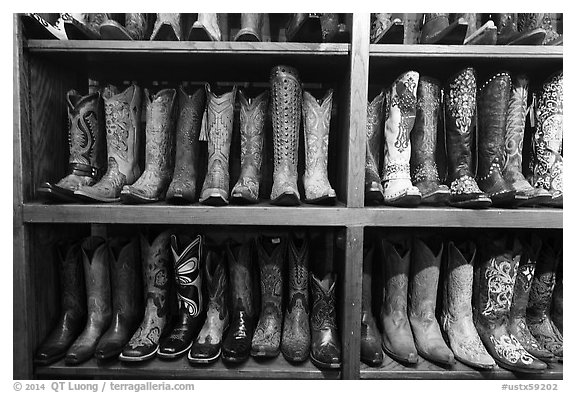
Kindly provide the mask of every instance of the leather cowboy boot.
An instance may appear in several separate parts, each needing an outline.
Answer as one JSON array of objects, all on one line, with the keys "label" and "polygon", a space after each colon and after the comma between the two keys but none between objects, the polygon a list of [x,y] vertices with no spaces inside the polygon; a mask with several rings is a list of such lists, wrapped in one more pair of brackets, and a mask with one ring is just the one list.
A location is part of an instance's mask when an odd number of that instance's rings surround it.
[{"label": "leather cowboy boot", "polygon": [[328,179],[328,154],[330,123],[332,104],[333,90],[329,89],[321,100],[318,100],[308,92],[303,92],[303,99],[302,108],[304,119],[305,152],[306,160],[306,167],[303,179],[306,201],[309,203],[320,203],[324,202],[333,203],[336,198],[336,194]]},{"label": "leather cowboy boot", "polygon": [[531,184],[538,190],[543,189],[552,194],[552,200],[547,204],[557,207],[563,207],[563,158],[561,154],[563,139],[563,72],[559,72],[548,78],[544,84],[536,102],[536,128],[532,138],[531,174],[532,172]]},{"label": "leather cowboy boot", "polygon": [[102,39],[107,40],[143,40],[148,29],[148,15],[145,13],[126,13],[124,26],[114,20],[110,19],[102,23],[99,29]]},{"label": "leather cowboy boot", "polygon": [[81,186],[73,193],[77,198],[85,202],[120,202],[120,193],[124,185],[132,185],[141,174],[138,162],[138,154],[140,150],[141,128],[141,90],[137,85],[132,85],[123,92],[110,97],[104,96],[106,137],[108,160],[107,170],[103,177],[94,185]]},{"label": "leather cowboy boot", "polygon": [[336,298],[336,277],[334,273],[327,273],[321,281],[313,274],[311,274],[311,283],[312,311],[310,320],[311,328],[311,347],[310,358],[313,364],[322,369],[331,369],[340,368],[341,364],[341,347],[338,329],[336,322],[336,312],[335,308]]},{"label": "leather cowboy boot", "polygon": [[365,204],[378,204],[382,202],[384,197],[384,193],[379,172],[380,154],[381,144],[382,128],[384,112],[385,93],[383,89],[372,101],[368,103],[367,116],[366,143],[365,181]]},{"label": "leather cowboy boot", "polygon": [[427,77],[421,77],[418,84],[415,122],[411,135],[411,175],[413,183],[418,189],[422,195],[421,204],[438,205],[445,204],[450,196],[448,187],[440,183],[436,161],[436,151],[438,128],[438,120],[440,104],[440,86],[437,80]]},{"label": "leather cowboy boot", "polygon": [[476,104],[476,74],[472,68],[466,68],[449,79],[446,90],[445,108],[446,128],[446,139],[448,163],[448,178],[451,193],[449,204],[457,207],[468,208],[488,208],[491,204],[490,198],[480,190],[473,176],[472,167],[472,122],[475,116]]},{"label": "leather cowboy boot", "polygon": [[60,18],[53,23],[45,18],[43,14],[33,13],[22,13],[21,18],[24,28],[26,37],[36,39],[53,39],[66,40],[68,39],[63,28],[63,22]]},{"label": "leather cowboy boot", "polygon": [[257,326],[252,339],[251,355],[256,358],[261,358],[276,357],[280,351],[280,344],[282,325],[282,303],[284,283],[283,284],[284,261],[286,248],[285,239],[278,237],[269,237],[263,236],[257,240],[258,258],[260,269],[261,311]]},{"label": "leather cowboy boot", "polygon": [[170,284],[169,273],[169,246],[170,234],[166,230],[155,238],[151,245],[142,234],[140,240],[142,265],[144,276],[146,306],[143,319],[128,343],[118,358],[122,361],[133,362],[143,361],[154,357],[158,349],[158,343],[164,331],[168,318],[169,309],[168,296]]},{"label": "leather cowboy boot", "polygon": [[65,356],[68,349],[79,335],[86,324],[86,293],[83,272],[82,261],[80,257],[80,243],[61,243],[56,246],[56,251],[59,263],[60,291],[60,310],[61,316],[52,331],[39,347],[34,358],[34,363],[43,366],[51,364]]},{"label": "leather cowboy boot", "polygon": [[408,241],[404,241],[392,243],[385,239],[381,239],[381,250],[384,263],[384,275],[383,279],[384,285],[384,301],[381,307],[380,314],[381,324],[383,328],[382,341],[382,347],[388,355],[399,362],[413,364],[417,363],[418,356],[413,337],[407,313],[408,279],[411,251]]},{"label": "leather cowboy boot", "polygon": [[443,249],[443,244],[439,240],[436,247],[431,247],[427,243],[420,239],[414,237],[409,288],[409,301],[408,314],[416,348],[419,355],[430,361],[446,365],[452,365],[456,363],[453,354],[444,341],[435,314],[440,266]]},{"label": "leather cowboy boot", "polygon": [[208,295],[208,302],[207,306],[206,319],[203,326],[194,342],[188,355],[188,359],[191,364],[206,364],[211,363],[217,360],[221,353],[221,346],[223,333],[227,330],[229,322],[229,315],[227,303],[228,289],[228,278],[223,253],[215,250],[208,250],[206,260],[204,271],[204,279]]},{"label": "leather cowboy boot", "polygon": [[300,205],[300,197],[297,184],[298,146],[302,99],[302,91],[297,69],[286,66],[277,66],[272,69],[270,79],[272,98],[271,108],[273,133],[274,159],[273,185],[270,197],[272,205]]},{"label": "leather cowboy boot", "polygon": [[206,132],[208,144],[208,163],[206,175],[201,192],[200,203],[210,205],[219,206],[228,204],[229,190],[229,162],[230,148],[233,126],[234,110],[234,106],[236,94],[236,86],[233,87],[231,91],[218,96],[211,91],[209,83],[205,85],[207,100],[206,109],[207,107],[206,121],[207,127]]},{"label": "leather cowboy boot", "polygon": [[563,264],[562,251],[560,251],[560,261],[556,275],[556,284],[553,293],[552,306],[551,315],[551,319],[553,323],[557,328],[562,335],[563,333]]},{"label": "leather cowboy boot", "polygon": [[154,27],[150,39],[152,41],[182,41],[182,14],[178,13],[157,13]]},{"label": "leather cowboy boot", "polygon": [[[544,30],[540,28],[537,28],[538,23],[530,23],[529,19],[533,18],[527,14],[505,13],[501,13],[499,14],[494,14],[494,19],[497,29],[497,45],[541,45],[544,39],[546,34]],[[521,25],[521,31],[517,31]],[[519,18],[520,14],[523,17]],[[529,28],[531,24],[533,27]]]},{"label": "leather cowboy boot", "polygon": [[159,343],[158,357],[169,359],[177,358],[189,350],[201,327],[203,312],[202,279],[201,268],[204,263],[203,246],[203,237],[199,235],[191,239],[184,235],[180,236],[171,235],[170,242],[171,256],[173,261],[179,312],[178,322],[170,334]]},{"label": "leather cowboy boot", "polygon": [[203,89],[197,89],[190,97],[181,86],[178,90],[179,115],[176,127],[176,149],[174,174],[166,195],[166,202],[176,204],[183,204],[195,202],[196,197],[196,186],[199,138],[200,131],[205,105],[205,93]]},{"label": "leather cowboy boot", "polygon": [[468,28],[468,23],[463,18],[459,18],[450,24],[447,13],[428,13],[424,15],[422,30],[421,29],[420,42],[422,44],[437,44],[462,45],[466,36]]},{"label": "leather cowboy boot", "polygon": [[322,42],[334,42],[335,39],[338,33],[339,25],[339,17],[337,13],[321,13],[320,16],[320,21],[322,36]]},{"label": "leather cowboy boot", "polygon": [[142,274],[140,264],[139,245],[136,237],[128,241],[121,239],[114,239],[109,242],[112,296],[112,322],[109,328],[100,340],[95,352],[95,357],[100,360],[116,357],[120,354],[141,321],[143,314],[143,303]]},{"label": "leather cowboy boot", "polygon": [[509,246],[505,237],[498,238],[494,235],[483,244],[483,254],[476,268],[474,279],[474,318],[476,329],[486,348],[499,366],[516,372],[531,373],[539,373],[547,368],[546,364],[535,358],[523,348],[520,342],[508,329],[508,325],[518,263],[520,258],[518,243],[515,239],[513,248]]},{"label": "leather cowboy boot", "polygon": [[528,79],[525,75],[521,75],[514,78],[512,86],[506,120],[506,127],[504,147],[505,151],[505,161],[502,173],[504,178],[512,187],[516,194],[516,202],[522,202],[527,205],[535,205],[551,201],[552,195],[543,189],[534,189],[524,177],[522,173],[522,160],[523,142],[527,109],[528,83]]},{"label": "leather cowboy boot", "polygon": [[320,18],[322,14],[316,13],[294,13],[290,19],[286,28],[286,41],[291,42],[317,43],[322,42],[322,30]]},{"label": "leather cowboy boot", "polygon": [[374,249],[372,245],[370,248],[365,248],[363,258],[362,289],[361,321],[360,358],[362,362],[370,366],[375,367],[381,365],[383,361],[382,344],[379,330],[378,329],[372,311],[372,275],[373,273],[372,264]]},{"label": "leather cowboy boot", "polygon": [[403,14],[382,13],[375,13],[373,22],[372,21],[370,36],[370,43],[375,44],[402,44],[404,40],[404,23],[402,19]]},{"label": "leather cowboy boot", "polygon": [[90,237],[82,242],[81,249],[84,269],[84,273],[87,295],[87,323],[83,331],[68,350],[65,360],[66,365],[77,365],[91,358],[94,354],[99,340],[109,326],[112,319],[109,255],[108,245],[104,239],[99,237]]},{"label": "leather cowboy boot", "polygon": [[176,107],[175,101],[176,93],[175,89],[164,89],[152,96],[145,88],[146,106],[146,142],[145,169],[141,176],[131,185],[125,185],[122,190],[120,196],[123,203],[130,204],[138,204],[155,202],[164,199],[165,193],[173,175],[174,165],[174,123]]},{"label": "leather cowboy boot", "polygon": [[257,13],[241,13],[241,28],[234,38],[234,41],[238,41],[261,42],[261,33],[263,18],[263,14]]},{"label": "leather cowboy boot", "polygon": [[252,99],[246,97],[241,90],[239,93],[240,109],[241,158],[241,172],[237,182],[232,190],[231,195],[232,199],[240,203],[257,203],[258,201],[261,176],[262,154],[264,141],[264,126],[268,102],[268,92],[265,92]]},{"label": "leather cowboy boot", "polygon": [[39,187],[38,192],[48,199],[57,202],[77,202],[74,192],[82,185],[91,185],[95,184],[105,166],[104,147],[105,142],[104,119],[104,114],[101,95],[97,92],[86,96],[81,96],[74,90],[70,90],[67,94],[66,99],[68,111],[69,126],[69,174],[55,184],[46,181]]},{"label": "leather cowboy boot", "polygon": [[518,31],[522,34],[515,44],[516,45],[542,45],[547,36],[546,31],[542,27],[542,21],[544,17],[544,13],[517,13],[517,25]]},{"label": "leather cowboy boot", "polygon": [[476,246],[471,240],[457,245],[452,242],[448,243],[446,253],[446,274],[444,278],[443,293],[443,307],[441,315],[441,321],[442,329],[453,352],[455,358],[459,361],[468,366],[480,369],[493,369],[496,365],[494,360],[487,352],[474,325],[472,309],[473,267],[476,257]]},{"label": "leather cowboy boot", "polygon": [[288,240],[288,254],[289,268],[288,277],[288,299],[285,312],[281,342],[281,350],[284,356],[288,361],[295,362],[304,362],[309,356],[311,338],[309,317],[310,313],[309,295],[308,291],[309,273],[309,240],[306,235],[302,236],[295,234]]},{"label": "leather cowboy boot", "polygon": [[108,13],[66,13],[61,15],[64,22],[64,29],[69,40],[97,40],[101,39],[99,28],[101,24],[109,19]]},{"label": "leather cowboy boot", "polygon": [[563,361],[563,337],[551,320],[550,315],[553,292],[556,280],[555,274],[562,248],[561,238],[557,239],[552,238],[544,241],[538,260],[536,264],[534,279],[530,292],[526,315],[527,324],[530,331],[543,347],[552,353],[558,360]]},{"label": "leather cowboy boot", "polygon": [[535,263],[541,248],[541,242],[539,238],[533,235],[528,239],[520,239],[522,246],[521,253],[510,310],[510,318],[508,324],[508,329],[510,333],[516,337],[525,350],[533,356],[547,362],[551,361],[555,356],[543,347],[532,335],[529,330],[526,321],[526,310],[535,270]]},{"label": "leather cowboy boot", "polygon": [[386,103],[387,107],[384,134],[384,160],[382,180],[384,184],[384,203],[396,206],[409,207],[418,205],[421,200],[421,195],[418,189],[411,184],[410,177],[410,158],[411,154],[410,135],[415,121],[416,105],[416,91],[420,74],[413,71],[408,71],[397,78],[388,91]]},{"label": "leather cowboy boot", "polygon": [[507,72],[502,72],[490,77],[478,91],[478,163],[477,180],[479,187],[491,198],[493,206],[508,206],[514,203],[516,198],[516,193],[502,175],[502,169],[504,162],[504,139],[506,131],[506,115],[510,98],[511,77]]},{"label": "leather cowboy boot", "polygon": [[[468,21],[469,26],[467,36],[464,41],[464,45],[496,45],[497,41],[497,29],[493,20],[489,19],[483,22],[482,14],[478,13],[473,13],[469,14],[463,14],[469,18]],[[477,25],[481,25],[480,27],[476,28]]]},{"label": "leather cowboy boot", "polygon": [[231,297],[232,302],[231,307],[231,324],[222,346],[222,360],[233,363],[241,363],[248,359],[250,352],[255,323],[256,313],[253,292],[253,273],[251,263],[251,244],[247,242],[248,243],[235,245],[227,244],[228,265],[230,277]]},{"label": "leather cowboy boot", "polygon": [[189,31],[187,40],[192,41],[222,41],[222,36],[219,25],[219,15],[215,13],[198,13],[198,19],[194,22]]},{"label": "leather cowboy boot", "polygon": [[542,44],[550,46],[556,46],[563,45],[563,35],[558,33],[557,28],[557,24],[552,22],[553,17],[555,20],[558,14],[545,13],[542,19],[541,27],[545,30],[546,36]]}]

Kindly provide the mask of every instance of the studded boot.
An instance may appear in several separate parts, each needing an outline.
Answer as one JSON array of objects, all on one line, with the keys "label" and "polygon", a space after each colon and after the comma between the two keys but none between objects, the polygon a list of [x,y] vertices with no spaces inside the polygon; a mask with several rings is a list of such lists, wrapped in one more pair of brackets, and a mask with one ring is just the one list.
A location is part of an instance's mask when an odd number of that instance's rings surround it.
[{"label": "studded boot", "polygon": [[235,36],[234,41],[240,41],[261,42],[261,33],[263,18],[263,14],[257,13],[241,13],[241,28]]},{"label": "studded boot", "polygon": [[365,204],[378,204],[382,202],[384,197],[384,191],[381,183],[381,179],[379,174],[380,154],[382,134],[382,127],[384,115],[385,92],[383,89],[372,101],[368,103],[367,116],[366,143],[365,181]]},{"label": "studded boot", "polygon": [[150,40],[155,41],[182,41],[182,17],[180,13],[157,13],[154,27],[151,35]]},{"label": "studded boot", "polygon": [[554,17],[559,14],[548,13],[543,14],[541,27],[545,30],[546,36],[543,42],[543,45],[556,46],[563,45],[563,35],[558,33],[556,23],[551,22]]},{"label": "studded boot", "polygon": [[336,299],[336,276],[332,273],[328,273],[321,281],[313,274],[311,274],[311,284],[312,310],[310,322],[311,326],[311,341],[310,358],[313,364],[322,369],[331,369],[340,368],[341,364],[341,345],[336,320],[336,311],[335,307]]},{"label": "studded boot", "polygon": [[468,28],[467,22],[462,18],[458,18],[450,24],[449,18],[449,14],[445,13],[426,13],[424,17],[420,38],[420,44],[439,44],[462,45],[466,36]]},{"label": "studded boot", "polygon": [[148,15],[145,13],[125,13],[125,25],[123,26],[116,21],[110,19],[101,24],[99,29],[102,39],[107,40],[143,40],[148,29]]},{"label": "studded boot", "polygon": [[364,249],[363,261],[362,284],[361,326],[360,353],[360,360],[367,365],[374,367],[381,365],[383,361],[382,344],[380,334],[375,321],[372,310],[372,290],[373,260],[374,246]]},{"label": "studded boot", "polygon": [[219,18],[218,14],[214,13],[198,13],[198,18],[192,25],[188,34],[188,41],[222,41],[222,36],[219,25]]},{"label": "studded boot", "polygon": [[322,14],[316,13],[294,13],[290,19],[286,28],[286,40],[290,42],[294,42],[317,43],[322,42],[322,32],[320,18]]},{"label": "studded boot", "polygon": [[64,22],[64,29],[69,40],[99,40],[101,37],[99,29],[100,25],[109,19],[108,13],[66,13],[61,15]]},{"label": "studded boot", "polygon": [[375,44],[402,44],[404,40],[404,24],[402,18],[403,14],[379,13],[373,14],[374,18],[371,25],[370,38],[370,43]]}]

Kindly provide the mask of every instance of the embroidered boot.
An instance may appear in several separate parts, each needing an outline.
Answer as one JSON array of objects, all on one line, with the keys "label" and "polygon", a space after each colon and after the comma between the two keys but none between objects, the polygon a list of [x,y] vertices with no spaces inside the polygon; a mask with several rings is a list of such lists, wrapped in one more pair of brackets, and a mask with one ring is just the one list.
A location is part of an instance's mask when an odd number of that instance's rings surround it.
[{"label": "embroidered boot", "polygon": [[261,311],[257,326],[252,339],[251,351],[251,355],[256,358],[263,358],[276,357],[280,351],[280,344],[282,325],[282,302],[284,285],[283,280],[285,251],[286,251],[285,239],[277,237],[270,238],[263,236],[257,241],[258,257],[260,269]]},{"label": "embroidered boot", "polygon": [[206,126],[206,131],[208,146],[208,163],[206,176],[203,185],[199,202],[208,205],[219,206],[228,204],[229,190],[229,162],[230,148],[233,126],[234,110],[234,106],[236,94],[236,86],[233,87],[231,91],[218,96],[211,91],[209,84],[205,84],[207,101]]},{"label": "embroidered boot", "polygon": [[370,39],[370,43],[375,44],[402,44],[404,40],[404,24],[402,18],[404,14],[380,13],[373,14],[374,19],[371,25]]},{"label": "embroidered boot", "polygon": [[379,171],[382,128],[384,112],[385,93],[383,89],[372,101],[368,103],[367,116],[366,143],[365,181],[365,204],[378,204],[382,202],[384,198],[384,191],[381,182]]},{"label": "embroidered boot", "polygon": [[82,261],[80,257],[80,244],[75,242],[67,243],[62,242],[55,247],[59,264],[60,290],[60,310],[61,316],[53,329],[37,350],[34,359],[34,363],[43,366],[51,364],[65,356],[68,349],[82,331],[86,323],[86,293]]},{"label": "embroidered boot", "polygon": [[446,253],[446,274],[444,278],[443,293],[443,307],[441,315],[441,326],[456,359],[466,365],[478,369],[493,369],[496,365],[493,358],[489,355],[484,346],[473,323],[472,298],[473,279],[474,273],[473,268],[476,258],[476,247],[473,242],[469,241],[457,245],[452,242],[448,243]]},{"label": "embroidered boot", "polygon": [[124,26],[114,20],[110,19],[102,23],[99,30],[103,40],[144,40],[146,32],[148,29],[148,15],[145,13],[126,13]]},{"label": "embroidered boot", "polygon": [[198,18],[191,27],[188,36],[188,41],[222,41],[222,36],[219,25],[219,18],[218,14],[214,13],[198,13]]},{"label": "embroidered boot", "polygon": [[300,197],[297,184],[298,147],[302,100],[302,91],[297,69],[286,66],[277,66],[272,69],[270,79],[272,102],[271,108],[272,116],[274,159],[273,184],[270,198],[273,205],[300,205]]},{"label": "embroidered boot", "polygon": [[179,13],[157,13],[155,24],[151,35],[150,40],[155,41],[182,41],[182,15]]},{"label": "embroidered boot", "polygon": [[562,335],[563,333],[563,264],[562,251],[560,251],[559,264],[558,269],[556,275],[556,284],[553,293],[551,319],[553,323],[557,328]]},{"label": "embroidered boot", "polygon": [[563,45],[563,35],[558,33],[557,28],[557,23],[553,23],[552,20],[557,18],[557,15],[563,15],[561,14],[557,14],[545,13],[543,17],[541,27],[546,31],[546,36],[542,44],[550,46],[556,46]]},{"label": "embroidered boot", "polygon": [[501,13],[494,15],[494,21],[497,28],[497,45],[541,45],[545,37],[545,31],[542,29],[529,29],[524,16],[522,18],[522,27],[527,30],[518,32],[519,22],[518,14],[514,13]]},{"label": "embroidered boot", "polygon": [[263,20],[263,14],[257,13],[241,13],[241,28],[234,38],[234,41],[238,41],[261,42],[261,32]]},{"label": "embroidered boot", "polygon": [[240,108],[241,159],[241,172],[239,178],[232,191],[231,195],[234,200],[240,203],[257,203],[258,201],[261,176],[262,154],[264,141],[264,126],[268,103],[268,92],[265,92],[252,99],[246,97],[241,90],[239,94]]},{"label": "embroidered boot", "polygon": [[61,18],[49,20],[50,18],[44,16],[44,14],[32,13],[22,13],[21,16],[25,32],[27,38],[40,39],[51,39],[68,40],[63,27],[63,22]]},{"label": "embroidered boot", "polygon": [[310,358],[313,364],[322,369],[331,369],[340,368],[341,364],[341,347],[338,329],[336,322],[336,312],[335,308],[336,298],[336,277],[334,273],[328,273],[321,281],[313,274],[311,274],[311,283],[312,309],[311,317],[310,321],[311,325],[311,347]]},{"label": "embroidered boot", "polygon": [[294,42],[317,43],[322,42],[322,31],[320,19],[321,14],[317,13],[296,13],[292,15],[286,28],[286,40],[290,42]]},{"label": "embroidered boot", "polygon": [[463,18],[459,18],[450,24],[449,19],[449,14],[445,13],[425,13],[419,42],[422,44],[436,44],[459,45],[463,44],[468,28],[468,24]]},{"label": "embroidered boot", "polygon": [[122,361],[133,362],[143,361],[154,357],[158,349],[158,344],[167,322],[169,310],[168,297],[170,284],[169,273],[169,246],[170,234],[166,230],[155,238],[151,245],[143,235],[140,240],[141,250],[141,258],[144,276],[146,306],[143,320],[118,358]]},{"label": "embroidered boot", "polygon": [[382,344],[379,330],[378,329],[372,311],[372,288],[373,260],[374,246],[369,248],[365,248],[363,258],[362,289],[361,321],[360,358],[362,362],[370,366],[375,367],[381,365],[383,361]]},{"label": "embroidered boot", "polygon": [[61,15],[64,22],[64,29],[69,40],[97,40],[101,39],[99,28],[101,24],[109,19],[108,13],[65,13]]},{"label": "embroidered boot", "polygon": [[196,186],[199,140],[199,136],[205,104],[205,92],[201,89],[197,89],[190,97],[181,86],[178,90],[179,115],[176,127],[176,150],[174,174],[166,195],[166,202],[176,204],[183,204],[195,202],[196,197]]},{"label": "embroidered boot", "polygon": [[542,45],[546,37],[546,31],[542,27],[542,21],[544,17],[544,13],[517,13],[517,26],[520,36],[514,45]]},{"label": "embroidered boot", "polygon": [[308,92],[303,92],[303,100],[302,107],[304,119],[305,150],[306,160],[306,167],[303,179],[306,201],[310,203],[320,203],[324,202],[333,203],[336,198],[336,194],[328,179],[328,154],[330,123],[332,104],[333,90],[329,89],[321,100],[318,100]]}]

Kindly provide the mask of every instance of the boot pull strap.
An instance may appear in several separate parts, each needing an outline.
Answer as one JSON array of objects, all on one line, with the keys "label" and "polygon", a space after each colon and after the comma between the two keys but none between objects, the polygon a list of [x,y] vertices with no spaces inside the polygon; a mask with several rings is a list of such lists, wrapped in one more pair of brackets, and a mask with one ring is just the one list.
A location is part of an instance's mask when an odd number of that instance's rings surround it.
[{"label": "boot pull strap", "polygon": [[533,93],[532,96],[532,101],[528,109],[527,114],[528,115],[530,120],[530,124],[531,128],[534,128],[535,126],[535,110],[537,98],[536,97],[536,93]]}]

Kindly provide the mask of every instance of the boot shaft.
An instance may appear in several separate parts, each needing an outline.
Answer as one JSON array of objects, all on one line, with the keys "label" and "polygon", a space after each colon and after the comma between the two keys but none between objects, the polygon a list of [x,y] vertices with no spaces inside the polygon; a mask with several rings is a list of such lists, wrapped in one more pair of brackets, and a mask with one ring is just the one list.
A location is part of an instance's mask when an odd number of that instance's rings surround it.
[{"label": "boot shaft", "polygon": [[518,265],[518,269],[510,311],[510,318],[520,318],[525,319],[527,305],[528,305],[529,296],[535,272],[536,262],[541,246],[541,241],[536,235],[532,235],[529,239],[523,239],[522,244],[521,257]]},{"label": "boot shaft", "polygon": [[134,40],[145,40],[145,35],[148,29],[148,17],[146,13],[125,13],[125,27],[126,29]]},{"label": "boot shaft", "polygon": [[176,93],[175,89],[164,89],[155,94],[151,95],[149,91],[145,88],[146,106],[146,142],[145,171],[154,173],[162,177],[170,174],[174,166],[174,135],[175,111],[177,106],[175,102]]},{"label": "boot shaft", "polygon": [[543,45],[552,45],[553,41],[561,39],[561,35],[557,32],[557,24],[552,22],[552,19],[556,17],[557,14],[545,13],[542,18],[541,25],[540,27],[544,29],[546,33],[546,36],[544,40]]},{"label": "boot shaft", "polygon": [[[207,99],[206,110],[208,151],[208,167],[210,172],[213,165],[217,163],[223,167],[227,175],[230,150],[234,113],[234,106],[236,95],[236,86],[232,87],[232,91],[219,95],[213,94],[209,85],[205,85]],[[228,185],[228,181],[226,181],[226,188]]]},{"label": "boot shaft", "polygon": [[246,97],[241,90],[239,94],[240,108],[240,125],[241,147],[241,171],[240,178],[247,176],[252,177],[259,182],[262,162],[262,155],[264,139],[264,127],[268,103],[268,91],[264,92],[254,98]]},{"label": "boot shaft", "polygon": [[107,243],[103,238],[97,237],[88,237],[82,243],[81,248],[84,270],[87,298],[87,308],[89,321],[102,321],[111,317],[111,293],[110,280],[109,251]]},{"label": "boot shaft", "polygon": [[191,239],[186,236],[182,236],[171,235],[170,240],[170,246],[174,270],[178,302],[180,313],[193,318],[199,316],[203,309],[202,285],[203,286],[201,271],[204,259],[203,246],[203,237],[199,235]]},{"label": "boot shaft", "polygon": [[170,285],[169,274],[170,269],[169,250],[170,233],[166,231],[158,235],[151,244],[148,241],[142,234],[140,239],[141,251],[141,258],[143,265],[146,299],[146,314],[152,313],[152,317],[165,318],[169,312],[168,293]]},{"label": "boot shaft", "polygon": [[151,35],[150,40],[170,41],[178,41],[182,40],[182,22],[180,13],[156,13],[156,19],[152,34]]},{"label": "boot shaft", "polygon": [[301,238],[295,236],[291,237],[288,242],[288,257],[289,267],[288,280],[289,298],[286,310],[290,313],[298,300],[300,300],[305,312],[309,313],[309,296],[308,292],[309,270],[309,238],[305,235]]},{"label": "boot shaft", "polygon": [[261,294],[262,314],[269,314],[271,313],[281,315],[282,300],[284,283],[283,282],[284,260],[286,248],[286,241],[284,238],[274,237],[272,238],[264,236],[257,240],[258,257],[260,272],[260,284]]},{"label": "boot shaft", "polygon": [[496,26],[497,30],[498,39],[500,42],[501,37],[505,37],[514,34],[518,32],[517,22],[518,18],[516,13],[498,13],[494,15],[494,22]]},{"label": "boot shaft", "polygon": [[142,284],[142,274],[140,262],[140,252],[137,237],[129,240],[117,238],[109,241],[110,268],[112,292],[112,301],[114,312],[128,318],[132,316],[139,315],[142,308],[142,297],[143,293]]},{"label": "boot shaft", "polygon": [[550,313],[553,292],[556,282],[556,271],[560,258],[562,247],[562,243],[560,239],[548,238],[543,241],[536,265],[533,283],[530,291],[527,309],[527,315],[530,317],[541,317]]},{"label": "boot shaft", "polygon": [[383,254],[384,266],[383,272],[384,274],[383,280],[384,284],[384,301],[383,305],[386,314],[390,314],[394,312],[400,312],[405,314],[407,309],[408,275],[410,270],[411,248],[408,240],[404,239],[394,242],[383,239],[381,241],[381,250]]},{"label": "boot shaft", "polygon": [[333,90],[329,89],[322,99],[318,100],[307,91],[303,92],[303,101],[302,108],[304,119],[305,150],[306,160],[306,176],[320,176],[327,177],[328,151],[330,124],[333,95]]},{"label": "boot shaft", "polygon": [[321,282],[314,274],[311,274],[311,282],[312,310],[310,322],[312,329],[316,331],[330,329],[337,329],[336,322],[336,312],[335,308],[336,296],[336,276],[330,272]]},{"label": "boot shaft", "polygon": [[421,318],[425,318],[435,322],[435,314],[440,268],[443,250],[443,245],[440,241],[436,239],[426,242],[418,238],[414,238],[410,272],[409,292],[410,294],[410,306],[411,314]]},{"label": "boot shaft", "polygon": [[518,31],[522,32],[526,32],[537,29],[541,26],[544,15],[543,13],[517,13],[517,25]]},{"label": "boot shaft", "polygon": [[235,41],[262,41],[261,33],[263,21],[263,14],[259,13],[241,13],[241,29],[236,36]]},{"label": "boot shaft", "polygon": [[383,89],[372,101],[368,103],[367,115],[366,146],[366,170],[373,172],[378,176],[379,170],[382,129],[384,118],[385,91]]},{"label": "boot shaft", "polygon": [[472,317],[472,299],[473,291],[474,265],[476,258],[476,246],[472,241],[467,242],[457,245],[453,242],[449,242],[447,246],[446,257],[446,275],[444,280],[443,297],[443,314],[449,317],[442,319],[445,325],[450,320],[454,320],[461,317]]},{"label": "boot shaft", "polygon": [[243,244],[227,244],[226,248],[227,252],[228,268],[230,277],[231,307],[233,313],[237,315],[240,311],[251,317],[255,316],[255,310],[253,290],[254,289],[252,264],[251,243],[247,242]]},{"label": "boot shaft", "polygon": [[176,144],[175,167],[175,175],[181,172],[194,179],[196,178],[198,156],[199,136],[206,99],[204,89],[197,89],[192,95],[188,95],[181,86],[178,90],[179,115],[176,127]]},{"label": "boot shaft", "polygon": [[70,312],[80,316],[84,315],[86,311],[86,292],[83,267],[80,251],[80,244],[75,242],[63,243],[57,244],[56,249],[59,265],[59,271],[61,294],[61,312]]},{"label": "boot shaft", "polygon": [[224,259],[223,253],[213,250],[208,250],[206,258],[205,268],[204,272],[205,274],[208,297],[208,301],[207,310],[211,310],[215,312],[219,315],[221,320],[227,319],[228,313],[227,300],[229,288],[228,276]]},{"label": "boot shaft", "polygon": [[505,147],[505,155],[504,172],[510,172],[513,180],[522,180],[522,157],[524,133],[527,110],[528,86],[528,79],[526,75],[519,75],[514,78],[512,85],[506,119],[506,127],[504,149]]}]

